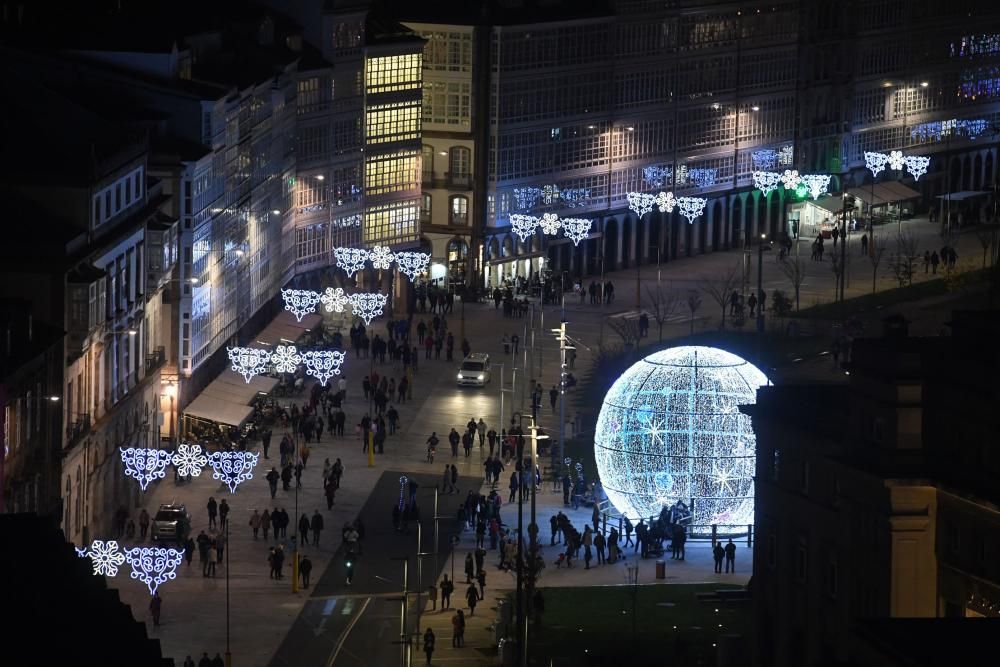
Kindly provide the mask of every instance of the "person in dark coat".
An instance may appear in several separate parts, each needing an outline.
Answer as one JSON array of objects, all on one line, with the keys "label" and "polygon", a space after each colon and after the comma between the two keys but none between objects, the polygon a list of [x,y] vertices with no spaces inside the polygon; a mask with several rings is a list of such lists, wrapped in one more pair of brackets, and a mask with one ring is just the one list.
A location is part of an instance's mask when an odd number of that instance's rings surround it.
[{"label": "person in dark coat", "polygon": [[722,566],[725,553],[724,549],[720,543],[716,543],[712,550],[714,562],[714,573],[722,573]]},{"label": "person in dark coat", "polygon": [[423,637],[424,651],[426,655],[426,664],[430,665],[435,646],[436,639],[432,629],[428,627]]},{"label": "person in dark coat", "polygon": [[318,546],[320,534],[324,527],[324,521],[322,515],[315,509],[311,522],[311,527],[313,535],[313,545]]},{"label": "person in dark coat", "polygon": [[304,512],[301,516],[298,526],[300,535],[299,539],[301,544],[305,545],[309,543],[310,520]]},{"label": "person in dark coat", "polygon": [[312,568],[312,564],[309,558],[304,556],[299,563],[299,572],[303,587],[308,588],[310,580],[310,575]]}]

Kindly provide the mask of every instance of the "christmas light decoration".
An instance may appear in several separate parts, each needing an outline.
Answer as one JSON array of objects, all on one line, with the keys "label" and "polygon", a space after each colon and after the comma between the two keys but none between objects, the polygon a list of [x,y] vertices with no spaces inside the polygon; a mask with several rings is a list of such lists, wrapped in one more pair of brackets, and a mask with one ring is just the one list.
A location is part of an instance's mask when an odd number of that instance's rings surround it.
[{"label": "christmas light decoration", "polygon": [[865,152],[864,155],[866,168],[872,172],[873,178],[878,176],[879,173],[884,170],[885,166],[889,159],[888,155],[876,152]]},{"label": "christmas light decoration", "polygon": [[399,478],[399,483],[400,487],[398,505],[401,512],[405,506],[405,499],[406,495],[405,491],[408,480],[407,476],[404,475]]},{"label": "christmas light decoration", "polygon": [[388,247],[380,246],[375,245],[369,253],[369,258],[372,263],[374,269],[386,270],[390,268],[390,266],[394,260],[394,256]]},{"label": "christmas light decoration", "polygon": [[752,174],[754,186],[761,191],[765,197],[771,192],[776,189],[781,181],[781,174],[776,172],[762,171],[754,171]]},{"label": "christmas light decoration", "polygon": [[698,197],[681,197],[677,199],[677,204],[680,214],[688,220],[689,224],[693,224],[694,219],[702,215],[707,203],[707,199]]},{"label": "christmas light decoration", "polygon": [[716,183],[718,169],[712,168],[693,168],[689,170],[689,175],[691,180],[697,187],[701,188],[710,187]]},{"label": "christmas light decoration", "polygon": [[570,218],[565,218],[560,221],[566,237],[571,239],[575,246],[588,237],[592,227],[592,221],[588,219]]},{"label": "christmas light decoration", "polygon": [[302,357],[308,374],[316,378],[322,386],[326,386],[329,379],[334,375],[339,375],[341,366],[345,358],[345,353],[340,351],[330,350],[326,351],[308,351]]},{"label": "christmas light decoration", "polygon": [[744,528],[753,522],[753,495],[755,467],[755,440],[749,417],[741,413],[738,406],[755,403],[757,388],[769,384],[767,377],[751,364],[731,353],[708,347],[677,347],[654,353],[632,366],[615,382],[605,398],[595,430],[595,457],[602,484],[615,508],[634,521],[658,514],[663,506],[694,499],[694,532],[708,532],[713,523],[726,532]]},{"label": "christmas light decoration", "polygon": [[779,150],[778,157],[778,165],[783,166],[790,166],[793,162],[793,153],[794,149],[792,145],[786,145]]},{"label": "christmas light decoration", "polygon": [[268,364],[270,363],[270,354],[267,350],[259,348],[241,347],[227,347],[227,353],[232,364],[232,370],[242,375],[248,385],[254,376],[264,373]]},{"label": "christmas light decoration", "polygon": [[180,443],[175,453],[171,456],[171,461],[177,470],[177,474],[182,477],[195,476],[200,476],[202,469],[206,466],[208,461],[200,445],[194,444]]},{"label": "christmas light decoration", "polygon": [[369,253],[366,249],[342,247],[338,247],[334,249],[334,254],[337,266],[344,270],[350,276],[363,269],[366,261],[369,259]]},{"label": "christmas light decoration", "polygon": [[426,272],[431,259],[430,254],[422,252],[415,252],[406,251],[395,253],[395,260],[399,272],[407,276],[412,283],[417,276]]},{"label": "christmas light decoration", "polygon": [[349,296],[354,315],[360,318],[364,321],[366,326],[370,325],[371,320],[383,314],[383,309],[387,302],[387,295],[378,293],[354,293]]},{"label": "christmas light decoration", "polygon": [[926,173],[929,167],[930,157],[916,156],[906,156],[905,159],[906,168],[913,177],[915,181],[918,181],[920,177]]},{"label": "christmas light decoration", "polygon": [[566,188],[560,191],[560,197],[567,207],[572,208],[580,207],[584,206],[591,196],[591,192],[589,188]]},{"label": "christmas light decoration", "polygon": [[627,195],[628,208],[636,214],[639,219],[652,210],[653,206],[657,203],[657,197],[651,194],[634,192],[629,192]]},{"label": "christmas light decoration", "polygon": [[560,227],[560,221],[557,215],[550,213],[546,213],[539,219],[539,224],[544,234],[551,235],[557,235]]},{"label": "christmas light decoration", "polygon": [[125,550],[125,557],[132,568],[131,577],[145,583],[152,597],[161,584],[176,578],[176,569],[183,560],[184,550],[160,547],[139,547]]},{"label": "christmas light decoration", "polygon": [[89,557],[93,565],[93,574],[102,576],[115,577],[120,566],[124,563],[126,559],[119,549],[117,541],[108,541],[94,540],[88,550],[77,550],[78,555]]},{"label": "christmas light decoration", "polygon": [[75,551],[78,557],[86,558],[89,557],[87,548],[82,548],[74,546]]},{"label": "christmas light decoration", "polygon": [[773,169],[777,166],[778,154],[774,149],[761,149],[751,152],[751,158],[754,168],[761,171],[768,171]]},{"label": "christmas light decoration", "polygon": [[828,192],[831,179],[830,175],[807,174],[800,177],[802,182],[806,187],[809,193],[814,200],[818,199],[820,195]]},{"label": "christmas light decoration", "polygon": [[656,198],[656,204],[660,213],[665,213],[672,212],[676,205],[676,200],[672,192],[660,192]]},{"label": "christmas light decoration", "polygon": [[526,187],[524,188],[514,188],[514,198],[517,210],[524,211],[530,210],[541,196],[541,190],[536,187]]},{"label": "christmas light decoration", "polygon": [[357,227],[361,227],[362,217],[359,213],[334,220],[334,225],[342,228]]},{"label": "christmas light decoration", "polygon": [[895,150],[890,152],[888,159],[888,163],[890,168],[896,171],[902,170],[905,163],[902,151]]},{"label": "christmas light decoration", "polygon": [[294,373],[297,367],[302,361],[302,357],[297,351],[296,345],[278,345],[271,357],[271,361],[274,366],[275,373]]},{"label": "christmas light decoration", "polygon": [[529,237],[535,233],[539,223],[539,219],[534,216],[519,214],[510,214],[509,218],[512,230],[521,239],[522,243]]},{"label": "christmas light decoration", "polygon": [[231,493],[235,493],[239,484],[252,478],[252,472],[257,463],[259,454],[239,450],[235,451],[221,451],[213,452],[208,455],[209,463],[213,470],[213,478],[221,481],[228,486]]},{"label": "christmas light decoration", "polygon": [[165,478],[165,469],[170,460],[170,453],[165,450],[127,447],[121,447],[120,452],[125,475],[136,479],[139,483],[141,488],[144,492],[152,480]]},{"label": "christmas light decoration", "polygon": [[342,288],[336,288],[328,287],[321,296],[320,299],[324,306],[327,312],[335,312],[340,313],[344,312],[345,306],[349,304],[349,298]]},{"label": "christmas light decoration", "polygon": [[786,190],[793,190],[797,188],[801,182],[801,178],[797,170],[785,170],[780,177],[780,179]]},{"label": "christmas light decoration", "polygon": [[643,168],[643,179],[651,188],[658,188],[666,186],[672,177],[672,167],[665,165],[653,165]]},{"label": "christmas light decoration", "polygon": [[310,290],[288,289],[281,289],[282,297],[285,303],[285,309],[293,313],[298,321],[301,322],[302,318],[307,314],[315,312],[316,306],[320,299],[320,294]]}]

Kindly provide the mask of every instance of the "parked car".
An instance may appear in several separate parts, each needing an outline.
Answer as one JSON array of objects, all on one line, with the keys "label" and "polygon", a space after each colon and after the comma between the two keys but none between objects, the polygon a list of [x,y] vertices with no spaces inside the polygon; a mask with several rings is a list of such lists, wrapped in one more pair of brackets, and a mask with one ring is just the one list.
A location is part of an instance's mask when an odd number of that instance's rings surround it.
[{"label": "parked car", "polygon": [[463,361],[457,375],[457,384],[460,386],[476,386],[481,387],[486,385],[490,380],[490,358],[488,354],[482,353],[474,353],[467,356]]},{"label": "parked car", "polygon": [[151,539],[181,542],[187,538],[190,530],[190,517],[184,504],[162,504],[158,509],[151,526]]}]

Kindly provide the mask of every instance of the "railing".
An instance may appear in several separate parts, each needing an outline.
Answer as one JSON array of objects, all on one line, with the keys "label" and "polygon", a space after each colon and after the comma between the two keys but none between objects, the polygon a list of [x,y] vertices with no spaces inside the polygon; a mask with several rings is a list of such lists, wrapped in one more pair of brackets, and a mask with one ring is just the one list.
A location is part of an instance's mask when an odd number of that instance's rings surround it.
[{"label": "railing", "polygon": [[165,363],[165,348],[161,346],[158,347],[152,352],[146,355],[145,370],[147,374],[151,372],[160,366]]},{"label": "railing", "polygon": [[446,172],[446,179],[448,187],[467,189],[471,187],[471,182],[472,178],[470,174],[455,174],[451,172]]},{"label": "railing", "polygon": [[[722,538],[746,537],[748,548],[752,547],[753,539],[753,524],[748,524],[745,529],[731,525],[707,524],[684,524],[687,533],[686,540],[691,541],[710,541],[713,545]],[[609,499],[605,499],[597,503],[601,519],[601,528],[606,534],[609,530],[608,523],[617,528],[619,534],[623,535],[624,520],[611,503]],[[659,518],[658,514],[644,518],[647,525],[653,526]],[[695,501],[691,500],[692,509]]]},{"label": "railing", "polygon": [[90,415],[85,413],[77,415],[78,419],[67,426],[67,448],[71,447],[78,443],[80,439],[89,433],[91,424]]}]

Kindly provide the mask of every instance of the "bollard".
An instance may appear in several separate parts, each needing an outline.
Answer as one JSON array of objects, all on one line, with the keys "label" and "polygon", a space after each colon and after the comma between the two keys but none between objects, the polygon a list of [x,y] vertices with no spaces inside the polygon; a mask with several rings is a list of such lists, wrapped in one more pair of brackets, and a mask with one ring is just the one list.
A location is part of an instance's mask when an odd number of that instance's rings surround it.
[{"label": "bollard", "polygon": [[712,523],[711,528],[711,542],[713,549],[717,543],[717,525]]},{"label": "bollard", "polygon": [[753,526],[752,524],[748,524],[747,541],[747,546],[748,548],[752,548],[752,534]]}]

